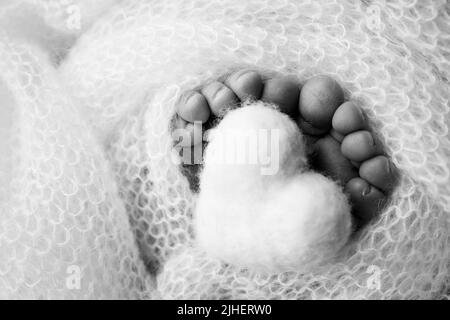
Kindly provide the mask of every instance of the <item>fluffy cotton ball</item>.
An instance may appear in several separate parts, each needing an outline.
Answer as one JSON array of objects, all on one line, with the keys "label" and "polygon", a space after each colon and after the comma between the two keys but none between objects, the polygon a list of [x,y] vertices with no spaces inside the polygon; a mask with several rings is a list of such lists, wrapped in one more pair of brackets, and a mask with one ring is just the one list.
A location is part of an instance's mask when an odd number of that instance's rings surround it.
[{"label": "fluffy cotton ball", "polygon": [[208,254],[234,265],[268,272],[301,271],[323,263],[333,258],[348,240],[351,230],[350,208],[344,195],[336,183],[321,175],[308,171],[302,135],[293,121],[275,109],[258,102],[229,112],[210,136],[210,142],[205,152],[205,164],[201,179],[201,189],[196,210],[196,230],[198,243]]}]

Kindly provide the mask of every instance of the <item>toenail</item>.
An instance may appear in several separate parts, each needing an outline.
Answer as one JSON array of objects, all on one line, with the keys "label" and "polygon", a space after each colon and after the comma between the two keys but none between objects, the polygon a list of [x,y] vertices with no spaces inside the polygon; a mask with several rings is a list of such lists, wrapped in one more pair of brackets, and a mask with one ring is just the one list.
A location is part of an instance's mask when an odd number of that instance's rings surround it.
[{"label": "toenail", "polygon": [[249,70],[244,70],[240,72],[237,75],[237,80],[241,80],[244,77],[249,75],[253,73],[253,71]]},{"label": "toenail", "polygon": [[223,90],[223,86],[222,86],[218,84],[214,84],[212,92],[211,97],[213,100],[215,99],[219,92]]},{"label": "toenail", "polygon": [[396,173],[395,167],[393,163],[390,160],[386,158],[386,160],[385,160],[387,164],[386,164],[388,172],[390,176],[394,176]]},{"label": "toenail", "polygon": [[399,175],[398,169],[397,168],[393,162],[388,159],[388,161],[387,159],[388,164],[390,179],[390,191],[398,183]]},{"label": "toenail", "polygon": [[359,112],[359,113],[364,120],[366,118],[366,114],[363,109],[364,108],[357,107],[359,106],[354,105],[356,109],[357,108]]},{"label": "toenail", "polygon": [[372,188],[371,185],[368,184],[363,190],[362,192],[362,196],[364,197],[368,195],[369,194],[370,194]]},{"label": "toenail", "polygon": [[197,93],[196,91],[192,91],[188,93],[185,97],[185,104],[187,104],[193,100],[193,97],[195,97]]},{"label": "toenail", "polygon": [[214,83],[211,83],[202,89],[202,93],[209,99],[215,99],[220,90],[224,87],[223,86],[221,83],[217,82],[212,82]]},{"label": "toenail", "polygon": [[376,145],[375,140],[370,132],[366,131],[365,134],[367,140],[367,144],[372,146],[375,147]]},{"label": "toenail", "polygon": [[220,99],[223,94],[226,93],[226,92],[228,88],[224,85],[219,85],[217,89],[215,91],[212,97],[213,100]]},{"label": "toenail", "polygon": [[361,107],[357,107],[356,105],[354,106],[358,109],[363,121],[366,121],[366,115],[364,111]]},{"label": "toenail", "polygon": [[187,106],[195,106],[198,102],[198,100],[199,94],[198,94],[196,92],[192,93],[192,94],[188,96],[186,103]]}]

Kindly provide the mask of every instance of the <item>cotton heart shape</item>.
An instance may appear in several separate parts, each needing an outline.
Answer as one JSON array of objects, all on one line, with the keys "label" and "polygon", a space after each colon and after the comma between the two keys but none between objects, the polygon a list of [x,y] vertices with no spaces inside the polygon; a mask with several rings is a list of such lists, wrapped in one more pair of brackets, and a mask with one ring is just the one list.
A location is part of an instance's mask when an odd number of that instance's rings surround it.
[{"label": "cotton heart shape", "polygon": [[333,181],[308,169],[303,137],[297,126],[288,116],[261,102],[255,102],[229,112],[212,132],[209,136],[209,143],[204,156],[204,168],[201,174],[200,192],[197,204],[195,219],[197,242],[208,254],[230,264],[249,269],[276,273],[288,271],[305,271],[334,259],[347,242],[351,232],[351,222],[350,207],[340,187]]}]

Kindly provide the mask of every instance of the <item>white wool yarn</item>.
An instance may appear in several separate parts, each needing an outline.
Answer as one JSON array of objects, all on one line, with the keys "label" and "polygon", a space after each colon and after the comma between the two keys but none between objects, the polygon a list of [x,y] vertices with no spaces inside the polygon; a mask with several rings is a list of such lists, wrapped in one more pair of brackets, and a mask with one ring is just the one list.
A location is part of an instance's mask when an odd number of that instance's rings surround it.
[{"label": "white wool yarn", "polygon": [[229,112],[215,129],[205,153],[205,163],[200,185],[201,189],[197,205],[195,218],[196,232],[198,244],[210,255],[233,265],[258,271],[277,272],[310,270],[314,266],[331,260],[346,243],[351,233],[351,223],[350,208],[345,196],[335,182],[319,174],[307,171],[307,165],[302,135],[292,120],[280,112],[261,103],[257,102]]}]

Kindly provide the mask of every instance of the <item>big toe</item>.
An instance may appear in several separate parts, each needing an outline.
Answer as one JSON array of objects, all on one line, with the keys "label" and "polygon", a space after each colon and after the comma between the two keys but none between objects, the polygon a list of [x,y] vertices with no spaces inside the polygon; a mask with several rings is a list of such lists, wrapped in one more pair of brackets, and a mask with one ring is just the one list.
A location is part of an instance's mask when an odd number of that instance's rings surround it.
[{"label": "big toe", "polygon": [[317,135],[323,134],[327,132],[331,129],[333,116],[338,107],[344,102],[344,93],[340,85],[333,79],[327,76],[316,76],[307,81],[301,90],[299,102],[300,115],[299,124],[302,130],[307,133]]}]

